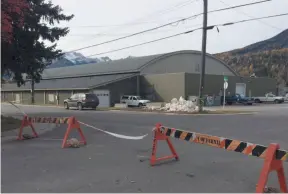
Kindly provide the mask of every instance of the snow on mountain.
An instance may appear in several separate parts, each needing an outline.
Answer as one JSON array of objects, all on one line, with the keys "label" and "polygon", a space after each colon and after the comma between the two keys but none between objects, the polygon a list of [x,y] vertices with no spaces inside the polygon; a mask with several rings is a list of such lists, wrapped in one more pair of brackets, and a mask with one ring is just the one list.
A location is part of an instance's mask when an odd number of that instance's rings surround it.
[{"label": "snow on mountain", "polygon": [[46,68],[68,67],[67,66],[81,65],[94,63],[105,62],[111,61],[111,59],[109,57],[93,58],[86,57],[80,53],[74,52],[68,52],[70,53],[65,53],[61,58],[57,59],[49,66]]}]

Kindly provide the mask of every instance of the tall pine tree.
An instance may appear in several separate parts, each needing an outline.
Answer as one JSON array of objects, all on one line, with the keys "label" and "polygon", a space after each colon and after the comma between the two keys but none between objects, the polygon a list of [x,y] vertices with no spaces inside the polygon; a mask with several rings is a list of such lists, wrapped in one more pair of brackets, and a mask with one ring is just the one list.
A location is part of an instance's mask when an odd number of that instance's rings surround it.
[{"label": "tall pine tree", "polygon": [[[39,82],[41,78],[41,74],[46,67],[52,63],[52,60],[62,55],[62,51],[56,48],[57,44],[56,41],[68,34],[69,30],[68,28],[55,27],[55,24],[59,23],[62,21],[70,21],[75,15],[66,15],[62,13],[64,11],[57,5],[53,5],[50,0],[49,2],[42,0],[26,0],[28,7],[25,9],[24,18],[19,20],[20,15],[11,14],[12,22],[12,38],[8,41],[3,41],[2,36],[1,37],[2,54],[1,75],[11,75],[20,87],[24,83],[25,75],[34,82]],[[51,41],[52,46],[45,45],[44,40]],[[22,21],[20,26],[18,21]]]}]

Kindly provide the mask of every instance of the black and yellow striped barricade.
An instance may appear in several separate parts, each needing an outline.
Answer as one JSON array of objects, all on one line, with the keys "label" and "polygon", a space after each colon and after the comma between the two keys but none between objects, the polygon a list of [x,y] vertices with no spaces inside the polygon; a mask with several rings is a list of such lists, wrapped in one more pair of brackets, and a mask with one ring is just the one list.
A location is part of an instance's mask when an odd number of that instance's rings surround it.
[{"label": "black and yellow striped barricade", "polygon": [[284,172],[283,161],[288,162],[288,151],[281,150],[279,144],[273,143],[268,146],[269,147],[261,145],[227,138],[192,132],[179,129],[171,128],[163,126],[158,123],[154,129],[154,134],[153,147],[152,154],[150,160],[150,164],[154,165],[156,161],[157,161],[156,157],[157,143],[158,140],[166,140],[170,149],[173,154],[172,156],[163,157],[157,160],[163,160],[174,158],[178,159],[178,156],[169,138],[170,137],[190,142],[206,145],[227,150],[241,153],[246,155],[253,156],[265,159],[264,165],[261,172],[256,189],[256,193],[263,193],[267,182],[269,173],[272,171],[276,171],[277,173],[281,192],[287,193],[288,191]]}]

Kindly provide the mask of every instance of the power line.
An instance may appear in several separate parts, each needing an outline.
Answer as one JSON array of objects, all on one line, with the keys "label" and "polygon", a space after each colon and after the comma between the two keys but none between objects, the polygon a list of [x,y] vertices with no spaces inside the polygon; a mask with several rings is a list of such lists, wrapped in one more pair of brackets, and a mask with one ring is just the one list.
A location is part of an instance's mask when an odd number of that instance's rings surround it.
[{"label": "power line", "polygon": [[[259,20],[259,22],[265,25],[273,28],[279,30],[284,30],[282,29],[281,29],[266,22]],[[235,11],[243,15],[247,16],[251,18],[256,18],[252,16],[247,14],[248,13],[246,13],[242,11],[236,10]],[[221,0],[219,0],[221,3],[227,6],[231,6],[229,4],[224,2]]]},{"label": "power line", "polygon": [[[124,33],[112,33],[100,34],[97,36],[127,36],[133,34],[130,32],[131,33],[127,32],[122,32]],[[175,28],[173,29],[162,30],[152,31],[146,33],[144,33],[148,35],[152,33],[152,34],[157,33],[161,33],[170,32],[174,30],[175,30]],[[70,36],[94,36],[97,34],[70,34]],[[191,27],[201,26],[203,24],[197,24],[193,25],[185,26],[184,29],[191,29]]]},{"label": "power line", "polygon": [[151,43],[156,42],[167,39],[178,36],[186,34],[191,33],[196,30],[203,29],[201,28],[197,29],[191,30],[190,31],[184,32],[169,36],[158,39],[157,39],[150,41],[134,45],[126,47],[125,47],[118,49],[113,50],[105,52],[94,54],[86,56],[87,57],[95,56],[105,54],[114,52],[123,50],[135,47],[140,46]]},{"label": "power line", "polygon": [[[238,21],[234,22],[231,22],[220,25],[213,25],[216,26],[224,26],[236,24],[245,22],[258,20],[263,19],[278,17],[288,15],[288,13],[283,13],[285,14],[280,14],[268,16],[261,17],[248,19]],[[209,29],[209,26],[208,27]]]},{"label": "power line", "polygon": [[[90,57],[99,55],[106,54],[110,53],[127,49],[140,46],[147,44],[153,43],[156,42],[174,37],[182,35],[191,33],[197,30],[203,29],[203,27],[199,28],[198,28],[184,32],[176,34],[169,36],[164,37],[159,39],[156,39],[151,41],[145,42],[138,44],[125,47],[118,49],[113,50],[105,52],[94,54],[86,56],[86,57]],[[263,19],[278,17],[288,15],[288,13],[283,13],[285,14],[281,14],[268,16],[261,17],[249,19],[236,21],[235,22],[231,22],[220,24],[213,25],[209,26],[207,26],[207,30],[210,30],[216,27],[224,26],[223,27],[230,25],[252,21]]]},{"label": "power line", "polygon": [[128,26],[132,26],[141,25],[145,24],[158,23],[157,21],[152,21],[148,22],[148,21],[146,22],[139,22],[122,24],[118,24],[104,25],[97,25],[81,26],[67,26],[65,27],[74,28],[99,28],[114,27],[119,27],[124,26],[122,27]]},{"label": "power line", "polygon": [[[146,21],[141,22],[135,22],[123,24],[119,24],[103,25],[96,25],[78,26],[67,26],[65,27],[74,28],[98,28],[113,27],[130,26],[140,25],[145,24],[158,23],[160,22],[154,21]],[[198,1],[200,0],[190,0],[174,5],[173,6],[172,8],[163,10],[159,12],[159,11],[156,12],[147,16],[147,17],[157,15],[162,15],[175,10],[175,8],[178,9],[194,2]],[[146,18],[145,16],[144,18]]]},{"label": "power line", "polygon": [[168,13],[172,11],[174,11],[185,6],[187,6],[187,5],[195,2],[199,0],[189,0],[184,2],[183,2],[175,5],[175,6],[170,9],[168,9],[156,14],[156,15],[160,16],[158,15],[162,15]]},{"label": "power line", "polygon": [[[77,49],[72,50],[66,52],[73,52],[86,49],[97,46],[113,42],[128,38],[134,36],[141,34],[158,29],[167,26],[187,20],[194,18],[203,14],[204,13],[199,13],[179,20],[162,25],[142,31],[126,36],[114,39],[100,43],[84,47]],[[207,13],[212,13],[226,10],[233,9],[246,6],[253,5],[270,1],[272,0],[263,0],[261,1],[250,3],[234,6],[229,7],[215,10],[210,11]]]},{"label": "power line", "polygon": [[[153,17],[151,16],[155,17],[159,15],[162,15],[169,12],[171,11],[171,8],[175,8],[175,7],[179,6],[183,7],[183,3],[184,5],[190,2],[191,3],[196,1],[198,0],[189,0],[184,2],[178,3],[177,4],[163,10],[157,10],[157,11],[152,13],[147,16],[134,20],[134,22],[129,22],[125,24],[116,25],[115,27],[117,28],[113,28],[110,30],[114,30],[114,31],[119,29],[123,26],[130,26],[136,24],[136,21],[142,20],[146,18]],[[100,35],[106,32],[109,32],[107,31],[103,31],[105,32],[101,32],[96,35]],[[91,40],[95,39],[93,38],[91,39],[89,40]],[[169,10],[170,8],[170,11]]]}]

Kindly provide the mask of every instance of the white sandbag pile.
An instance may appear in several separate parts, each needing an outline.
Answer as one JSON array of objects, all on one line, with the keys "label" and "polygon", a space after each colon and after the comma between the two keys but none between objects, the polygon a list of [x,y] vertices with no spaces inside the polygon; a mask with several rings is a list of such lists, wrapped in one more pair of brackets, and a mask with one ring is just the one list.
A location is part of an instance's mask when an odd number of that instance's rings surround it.
[{"label": "white sandbag pile", "polygon": [[[174,98],[171,100],[171,103],[166,103],[164,107],[160,108],[160,110],[168,112],[195,112],[199,110],[198,106],[195,105],[197,104],[193,102],[188,100],[187,102],[182,96],[181,96],[178,101],[176,98]],[[152,110],[154,110],[154,107],[149,108]]]}]

